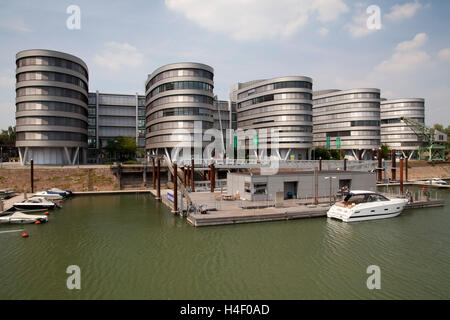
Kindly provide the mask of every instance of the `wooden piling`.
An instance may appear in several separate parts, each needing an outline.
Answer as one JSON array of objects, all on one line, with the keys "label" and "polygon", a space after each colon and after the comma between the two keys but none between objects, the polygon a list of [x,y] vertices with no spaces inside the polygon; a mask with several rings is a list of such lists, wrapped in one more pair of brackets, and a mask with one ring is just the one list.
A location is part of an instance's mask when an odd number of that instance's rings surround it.
[{"label": "wooden piling", "polygon": [[408,159],[406,156],[405,161],[405,181],[408,181]]},{"label": "wooden piling", "polygon": [[30,162],[31,166],[30,178],[31,180],[31,193],[34,193],[34,161],[32,158]]},{"label": "wooden piling", "polygon": [[394,181],[396,180],[396,151],[394,150],[392,150],[391,153],[392,166],[391,171],[391,180]]},{"label": "wooden piling", "polygon": [[156,199],[159,200],[161,199],[160,180],[160,158],[158,158],[157,161],[157,174],[156,172],[157,178],[157,195]]},{"label": "wooden piling", "polygon": [[156,189],[156,180],[155,163],[155,158],[152,158],[152,185],[153,189]]},{"label": "wooden piling", "polygon": [[178,171],[177,164],[175,163],[173,163],[174,176],[173,177],[173,202],[174,206],[173,209],[173,213],[178,213],[178,178],[177,169]]},{"label": "wooden piling", "polygon": [[191,176],[190,180],[191,184],[191,191],[194,192],[195,192],[195,188],[194,173],[195,163],[194,165],[194,160],[192,157],[191,162]]},{"label": "wooden piling", "polygon": [[210,192],[214,193],[215,187],[215,170],[214,163],[211,163],[210,166]]},{"label": "wooden piling", "polygon": [[378,153],[377,160],[378,160],[377,173],[378,182],[381,183],[382,181],[382,150],[380,149],[378,149]]},{"label": "wooden piling", "polygon": [[403,158],[400,158],[400,193],[403,194]]}]

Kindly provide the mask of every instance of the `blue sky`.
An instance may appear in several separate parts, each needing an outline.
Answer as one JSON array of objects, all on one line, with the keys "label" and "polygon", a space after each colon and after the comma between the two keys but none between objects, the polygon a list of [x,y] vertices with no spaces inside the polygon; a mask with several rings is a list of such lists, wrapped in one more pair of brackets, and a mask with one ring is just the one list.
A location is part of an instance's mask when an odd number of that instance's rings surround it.
[{"label": "blue sky", "polygon": [[[23,49],[42,48],[66,52],[78,56],[88,64],[90,76],[89,90],[111,93],[143,93],[146,78],[154,69],[169,63],[184,61],[202,62],[215,68],[215,93],[222,99],[227,99],[229,88],[237,82],[291,75],[305,75],[314,79],[314,90],[371,87],[380,88],[385,98],[408,98],[421,97],[426,99],[426,124],[442,123],[445,127],[450,124],[450,1],[430,0],[365,1],[333,0],[230,0],[74,1],[16,1],[0,2],[0,106],[3,115],[0,119],[0,129],[14,124],[14,90],[15,54]],[[66,27],[67,7],[72,4],[81,7],[81,30],[70,30]],[[369,30],[366,25],[367,15],[366,8],[370,5],[377,5],[381,10],[381,30]]]}]

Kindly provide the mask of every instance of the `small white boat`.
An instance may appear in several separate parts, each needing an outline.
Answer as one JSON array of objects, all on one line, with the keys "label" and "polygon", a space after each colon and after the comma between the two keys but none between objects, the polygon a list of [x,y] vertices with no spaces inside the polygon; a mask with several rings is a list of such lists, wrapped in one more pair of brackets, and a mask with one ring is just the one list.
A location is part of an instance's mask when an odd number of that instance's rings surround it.
[{"label": "small white boat", "polygon": [[72,195],[72,192],[69,190],[64,190],[57,188],[53,188],[49,190],[46,191],[49,193],[55,193],[61,195],[63,197],[68,197]]},{"label": "small white boat", "polygon": [[60,194],[52,192],[44,191],[40,191],[42,192],[38,192],[31,196],[34,197],[43,197],[47,199],[48,200],[61,200],[64,198]]},{"label": "small white boat", "polygon": [[438,178],[433,178],[425,181],[426,184],[437,185],[447,185],[447,182]]},{"label": "small white boat", "polygon": [[4,223],[21,224],[36,223],[34,222],[38,221],[42,223],[48,221],[48,217],[45,215],[33,215],[25,214],[21,212],[9,212],[11,213],[1,215],[0,218],[0,223]]},{"label": "small white boat", "polygon": [[409,200],[400,198],[390,199],[380,194],[370,191],[350,191],[345,197],[344,201],[338,202],[330,208],[327,214],[328,217],[338,219],[347,222],[354,222],[372,220],[390,218],[400,215],[408,201]]},{"label": "small white boat", "polygon": [[56,204],[55,203],[48,200],[43,197],[33,197],[28,199],[21,201],[23,202],[14,203],[13,206],[18,209],[31,210],[35,210],[44,209],[46,210],[55,208]]}]

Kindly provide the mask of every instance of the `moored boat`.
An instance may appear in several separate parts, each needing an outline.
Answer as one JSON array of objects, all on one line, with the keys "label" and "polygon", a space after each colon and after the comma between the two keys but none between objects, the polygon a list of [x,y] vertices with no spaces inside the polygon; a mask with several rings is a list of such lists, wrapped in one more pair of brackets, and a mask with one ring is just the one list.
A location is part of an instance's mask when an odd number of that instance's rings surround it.
[{"label": "moored boat", "polygon": [[37,221],[42,222],[40,223],[47,222],[49,218],[45,215],[32,215],[26,214],[18,211],[16,212],[10,212],[6,214],[2,214],[0,217],[0,223],[4,223],[21,224],[35,223]]},{"label": "moored boat", "polygon": [[337,203],[331,207],[327,213],[327,217],[338,219],[347,222],[353,222],[391,218],[400,215],[408,201],[407,199],[398,198],[390,199],[381,194],[370,191],[349,191],[346,195],[343,201]]},{"label": "moored boat", "polygon": [[72,192],[69,190],[64,190],[57,188],[53,188],[49,190],[46,191],[50,193],[55,193],[61,195],[63,197],[68,197],[72,195]]},{"label": "moored boat", "polygon": [[48,200],[61,200],[64,198],[60,194],[52,192],[46,191],[40,191],[42,192],[38,192],[31,196],[34,197],[42,197]]},{"label": "moored boat", "polygon": [[55,203],[48,200],[43,197],[33,197],[28,199],[21,201],[23,202],[14,203],[13,206],[18,209],[32,210],[43,209],[52,209],[56,207],[57,206]]}]

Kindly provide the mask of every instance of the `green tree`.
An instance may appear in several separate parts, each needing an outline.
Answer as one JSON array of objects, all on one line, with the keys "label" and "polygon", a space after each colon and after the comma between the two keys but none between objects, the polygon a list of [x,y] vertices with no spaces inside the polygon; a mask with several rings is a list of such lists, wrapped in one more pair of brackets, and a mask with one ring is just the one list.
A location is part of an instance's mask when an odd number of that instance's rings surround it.
[{"label": "green tree", "polygon": [[344,151],[342,150],[330,150],[331,159],[334,160],[341,160],[345,155],[344,156]]},{"label": "green tree", "polygon": [[0,134],[0,144],[3,145],[9,146],[13,146],[15,145],[16,135],[16,127],[14,126],[9,126],[7,130],[2,130]]},{"label": "green tree", "polygon": [[323,158],[321,159],[323,160],[330,160],[331,158],[331,154],[329,150],[323,147],[318,147],[314,149],[315,159]]},{"label": "green tree", "polygon": [[391,150],[388,145],[384,144],[381,147],[382,158],[385,159],[386,159],[390,158],[391,152]]},{"label": "green tree", "polygon": [[136,157],[137,145],[134,137],[128,137],[121,136],[114,139],[109,140],[106,147],[104,148],[105,152],[110,160],[117,160],[122,161],[131,160],[135,160]]}]

